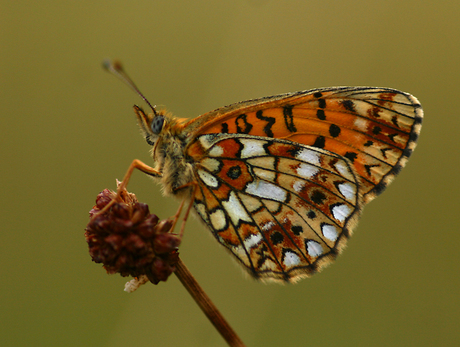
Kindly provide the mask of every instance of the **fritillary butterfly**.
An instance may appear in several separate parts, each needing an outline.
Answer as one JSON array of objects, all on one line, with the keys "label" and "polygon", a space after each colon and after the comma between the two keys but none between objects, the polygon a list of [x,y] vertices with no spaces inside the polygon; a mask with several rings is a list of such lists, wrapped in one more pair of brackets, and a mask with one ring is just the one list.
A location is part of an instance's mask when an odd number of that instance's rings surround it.
[{"label": "fritillary butterfly", "polygon": [[[151,168],[136,160],[131,166],[158,178],[166,195],[174,195],[191,202],[196,212],[218,241],[231,252],[251,275],[258,279],[292,282],[311,275],[332,262],[342,250],[356,225],[363,207],[380,193],[400,171],[414,150],[421,127],[423,112],[419,101],[411,95],[394,89],[369,87],[334,87],[316,89],[251,100],[222,107],[191,120],[175,118],[164,111],[157,111],[152,106],[153,114],[146,114],[140,107],[134,106],[140,127],[147,142],[151,146],[155,167]],[[108,68],[118,74],[138,91],[119,66],[112,65]]]}]

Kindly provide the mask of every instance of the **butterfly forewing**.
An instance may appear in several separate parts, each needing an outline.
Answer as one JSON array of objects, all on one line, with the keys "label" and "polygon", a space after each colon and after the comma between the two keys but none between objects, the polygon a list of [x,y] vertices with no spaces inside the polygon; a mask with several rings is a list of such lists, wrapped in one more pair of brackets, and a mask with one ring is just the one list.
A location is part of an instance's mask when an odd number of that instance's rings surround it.
[{"label": "butterfly forewing", "polygon": [[209,226],[216,238],[236,256],[255,277],[289,281],[294,281],[313,273],[336,256],[349,235],[349,228],[355,221],[359,213],[361,203],[357,177],[348,160],[328,151],[283,140],[238,134],[226,135],[202,135],[189,148],[188,154],[192,157],[195,163],[198,187],[194,200],[195,210]]},{"label": "butterfly forewing", "polygon": [[258,99],[227,106],[204,115],[191,123],[200,126],[197,135],[211,133],[245,134],[265,137],[285,139],[295,142],[324,149],[347,158],[353,165],[361,180],[361,190],[366,203],[382,191],[389,182],[400,170],[413,150],[421,127],[422,113],[421,106],[413,96],[393,89],[360,87],[335,87],[281,95],[269,98]]}]

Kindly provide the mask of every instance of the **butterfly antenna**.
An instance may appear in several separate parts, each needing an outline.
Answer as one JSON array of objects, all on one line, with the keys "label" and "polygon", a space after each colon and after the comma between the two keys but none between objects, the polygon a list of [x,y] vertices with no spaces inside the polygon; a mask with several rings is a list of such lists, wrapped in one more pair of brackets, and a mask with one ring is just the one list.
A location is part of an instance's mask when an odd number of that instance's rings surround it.
[{"label": "butterfly antenna", "polygon": [[159,116],[155,109],[146,98],[140,91],[130,77],[127,75],[119,61],[113,61],[109,59],[103,60],[103,67],[109,72],[116,76],[126,84],[144,100],[149,106],[152,110],[155,116]]}]

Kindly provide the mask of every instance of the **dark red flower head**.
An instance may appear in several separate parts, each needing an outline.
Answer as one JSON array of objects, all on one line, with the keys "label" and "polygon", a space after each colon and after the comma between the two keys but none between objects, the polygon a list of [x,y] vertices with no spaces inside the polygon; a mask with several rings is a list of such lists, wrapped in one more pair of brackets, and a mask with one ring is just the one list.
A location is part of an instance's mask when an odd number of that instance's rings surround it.
[{"label": "dark red flower head", "polygon": [[156,215],[150,214],[148,206],[143,203],[139,203],[135,195],[124,190],[120,193],[122,201],[112,204],[107,210],[100,213],[116,196],[116,192],[106,189],[96,197],[96,204],[90,212],[90,221],[85,230],[85,235],[89,248],[89,252],[94,262],[102,264],[109,274],[119,273],[123,276],[129,276],[138,277],[147,276],[152,283],[157,284],[161,281],[166,281],[170,274],[175,271],[175,265],[178,259],[178,247],[181,239],[175,234],[169,232],[172,226],[172,220],[160,220]]}]

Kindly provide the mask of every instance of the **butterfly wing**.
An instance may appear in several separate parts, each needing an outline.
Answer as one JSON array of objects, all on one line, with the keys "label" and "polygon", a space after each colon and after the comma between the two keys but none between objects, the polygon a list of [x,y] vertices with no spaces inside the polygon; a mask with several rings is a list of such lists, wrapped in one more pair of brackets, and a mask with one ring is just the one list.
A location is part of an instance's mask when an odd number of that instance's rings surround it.
[{"label": "butterfly wing", "polygon": [[194,199],[194,207],[203,220],[207,224],[218,241],[235,255],[254,277],[273,280],[294,281],[312,274],[334,259],[344,245],[359,214],[361,205],[357,175],[349,161],[328,151],[283,140],[241,134],[221,135],[201,135],[189,149],[189,154],[194,158],[198,187]]},{"label": "butterfly wing", "polygon": [[349,159],[360,177],[360,187],[366,203],[372,200],[377,194],[381,193],[405,164],[415,147],[421,127],[423,112],[420,104],[416,98],[409,94],[394,89],[366,87],[336,87],[317,89],[246,101],[221,108],[197,118],[189,123],[188,127],[197,129],[194,133],[198,136],[203,134],[222,133],[233,133],[284,139],[298,143],[324,149]]}]

